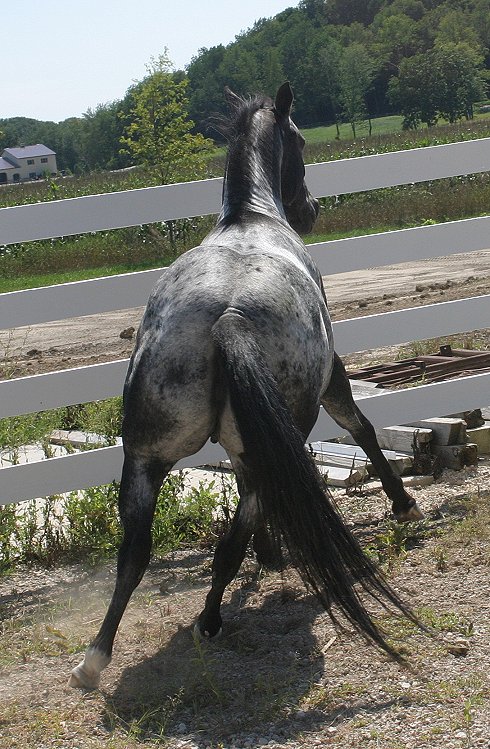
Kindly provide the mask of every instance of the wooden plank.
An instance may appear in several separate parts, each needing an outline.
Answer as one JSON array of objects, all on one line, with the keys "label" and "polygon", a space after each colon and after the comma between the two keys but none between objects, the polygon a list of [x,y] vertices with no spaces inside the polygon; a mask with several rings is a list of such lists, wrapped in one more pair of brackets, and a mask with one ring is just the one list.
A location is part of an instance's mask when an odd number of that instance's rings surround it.
[{"label": "wooden plank", "polygon": [[490,217],[486,216],[438,224],[343,239],[308,245],[308,249],[323,275],[327,275],[363,269],[367,267],[377,267],[461,253],[488,249],[490,230]]},{"label": "wooden plank", "polygon": [[346,488],[360,483],[368,476],[367,471],[361,467],[353,469],[323,465],[318,465],[318,470],[324,477],[327,485]]},{"label": "wooden plank", "polygon": [[[412,476],[408,476],[402,477],[402,482],[405,487],[419,487],[428,486],[434,483],[435,479],[432,475],[416,475]],[[380,481],[372,481],[368,484],[370,489],[383,489],[382,485]]]},{"label": "wooden plank", "polygon": [[9,380],[0,381],[0,418],[37,412],[67,405],[73,405],[110,398],[122,394],[123,385],[127,370],[128,359],[116,361]]},{"label": "wooden plank", "polygon": [[113,311],[144,306],[147,302],[150,293],[165,269],[159,268],[153,270],[124,274],[33,289],[0,294],[0,329],[7,329]]},{"label": "wooden plank", "polygon": [[482,426],[466,430],[467,438],[469,442],[477,445],[479,455],[490,454],[490,420]]},{"label": "wooden plank", "polygon": [[[75,453],[67,456],[49,459],[24,465],[16,465],[0,470],[0,505],[15,503],[29,499],[59,494],[90,487],[108,484],[120,480],[123,461],[123,450],[121,446],[113,446]],[[179,461],[173,468],[178,469],[206,465],[216,465],[228,458],[220,446],[208,442],[197,454]]]},{"label": "wooden plank", "polygon": [[[359,458],[365,460],[367,459],[367,455],[364,450],[354,443],[349,443],[345,442],[339,443],[327,441],[321,441],[308,444],[314,453],[330,453],[344,456],[352,458]],[[395,460],[398,454],[392,449],[382,451],[384,455],[388,460]]]},{"label": "wooden plank", "polygon": [[[331,274],[348,270],[385,265],[390,263],[486,248],[490,234],[490,216],[445,224],[365,236],[307,246],[322,272]],[[7,329],[145,305],[150,292],[165,268],[151,270],[34,289],[0,294],[0,329]],[[462,332],[488,326],[488,314],[484,323],[484,308],[489,296],[482,296],[471,302],[466,313],[456,307],[428,306],[435,309],[430,318],[431,327],[428,337],[445,335],[449,326],[455,326],[454,332]],[[398,318],[388,317],[383,333],[385,337],[389,330],[396,331],[399,324],[406,327],[425,323],[430,319],[423,311],[426,307],[419,307],[412,313],[411,322]],[[348,338],[344,347],[355,351],[366,333],[362,331],[352,343]],[[376,334],[371,329],[369,343],[365,348],[372,348]],[[375,319],[378,326],[381,316],[371,315],[361,320]],[[354,321],[345,321],[346,336],[350,334],[349,326]],[[475,323],[472,328],[468,327],[470,317],[475,315]],[[395,344],[402,334],[401,330],[394,340]],[[416,232],[409,236],[402,232]],[[418,252],[414,257],[411,247]],[[478,234],[478,243],[472,235]],[[402,340],[408,340],[406,331]],[[367,330],[371,323],[364,322]],[[425,235],[429,228],[432,235]],[[393,316],[396,312],[384,313]],[[449,306],[457,302],[446,302]],[[349,257],[355,262],[353,267]],[[437,251],[429,255],[436,247]]]},{"label": "wooden plank", "polygon": [[219,212],[221,204],[222,178],[144,188],[12,207],[0,209],[0,246],[9,244],[125,227]]},{"label": "wooden plank", "polygon": [[490,138],[486,138],[463,142],[354,158],[309,165],[307,169],[307,182],[310,190],[316,196],[339,195],[344,193],[357,192],[448,177],[481,172],[490,170]]},{"label": "wooden plank", "polygon": [[314,458],[317,465],[339,467],[349,469],[356,468],[365,468],[369,471],[370,465],[368,460],[359,457],[355,458],[340,455],[333,453],[322,453],[324,452],[315,454]]},{"label": "wooden plank", "polygon": [[416,428],[404,426],[394,426],[392,427],[386,427],[380,430],[376,430],[376,434],[380,447],[386,450],[393,450],[410,453],[413,452],[413,445],[415,438],[419,444],[426,444],[432,440],[432,430],[425,428]]},{"label": "wooden plank", "polygon": [[[50,444],[68,446],[75,448],[82,448],[88,446],[95,446],[102,447],[107,441],[104,436],[93,433],[76,430],[53,430],[49,435],[49,440]],[[121,438],[118,438],[116,444],[122,444]]]},{"label": "wooden plank", "polygon": [[[387,391],[383,397],[362,397],[356,400],[357,404],[376,428],[399,424],[405,425],[426,417],[435,417],[439,414],[447,412],[449,403],[463,411],[479,407],[488,401],[490,389],[490,373],[487,372],[434,384],[430,384],[396,391]],[[333,421],[322,408],[318,419],[309,436],[308,441],[313,442],[332,438],[339,435],[340,431]]]},{"label": "wooden plank", "polygon": [[466,423],[461,419],[445,417],[439,417],[420,420],[412,423],[411,426],[428,429],[432,430],[433,437],[432,441],[432,445],[456,445],[466,443]]},{"label": "wooden plank", "polygon": [[461,470],[464,466],[476,465],[478,458],[478,450],[477,445],[468,443],[464,445],[433,445],[431,449],[434,455],[438,457],[443,467],[455,470]]},{"label": "wooden plank", "polygon": [[[434,335],[434,316],[439,320],[438,331],[455,332],[465,329],[473,329],[484,322],[488,325],[488,310],[490,303],[490,295],[483,297],[434,305],[344,321],[339,321],[333,324],[337,351],[342,354],[366,348],[371,348],[414,339],[422,328],[428,336]],[[0,382],[0,418],[34,412],[45,409],[93,401],[120,395],[128,365],[128,359],[119,361],[65,370],[59,372],[4,381]],[[351,387],[356,388],[357,384],[353,382]],[[424,309],[424,315],[417,314]],[[414,326],[407,326],[411,320]],[[378,395],[384,391],[377,390]]]}]

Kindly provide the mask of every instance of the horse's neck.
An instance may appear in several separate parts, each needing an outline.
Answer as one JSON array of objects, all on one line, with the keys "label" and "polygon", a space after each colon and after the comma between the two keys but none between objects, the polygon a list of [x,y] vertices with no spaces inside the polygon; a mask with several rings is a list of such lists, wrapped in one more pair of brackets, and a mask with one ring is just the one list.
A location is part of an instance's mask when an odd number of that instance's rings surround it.
[{"label": "horse's neck", "polygon": [[230,223],[242,219],[248,213],[256,213],[280,219],[285,219],[284,211],[281,200],[280,173],[280,144],[277,140],[279,136],[273,124],[264,117],[264,112],[257,113],[248,133],[239,139],[230,150],[224,181],[222,210],[218,222]]}]

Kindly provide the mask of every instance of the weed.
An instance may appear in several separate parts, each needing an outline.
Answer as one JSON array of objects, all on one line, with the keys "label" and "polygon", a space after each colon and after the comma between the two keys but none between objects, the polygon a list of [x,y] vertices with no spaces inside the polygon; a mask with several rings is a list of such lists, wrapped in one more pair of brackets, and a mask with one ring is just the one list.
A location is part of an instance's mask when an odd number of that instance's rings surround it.
[{"label": "weed", "polygon": [[[115,482],[109,485],[28,502],[17,506],[0,507],[0,572],[4,572],[19,564],[39,564],[50,566],[58,562],[83,560],[92,565],[115,554],[123,536],[117,510],[119,484]],[[153,546],[155,554],[164,554],[183,544],[212,544],[225,528],[236,500],[230,485],[223,480],[223,489],[221,493],[212,482],[189,487],[183,472],[168,475],[160,493],[153,525]]]},{"label": "weed", "polygon": [[444,633],[451,632],[463,636],[467,638],[472,636],[474,628],[473,623],[466,615],[456,612],[439,612],[429,607],[422,607],[416,612],[421,621],[435,631]]},{"label": "weed", "polygon": [[437,547],[434,551],[434,555],[436,563],[436,569],[440,572],[446,572],[448,569],[447,553],[445,548],[441,546],[442,547]]},{"label": "weed", "polygon": [[428,534],[424,522],[402,524],[390,520],[385,523],[384,528],[378,533],[373,541],[366,548],[366,553],[378,563],[385,565],[387,569],[391,571],[395,565],[406,557],[408,549],[412,547]]},{"label": "weed", "polygon": [[208,655],[206,647],[198,633],[193,632],[193,639],[195,651],[195,658],[192,660],[198,669],[203,681],[207,686],[219,704],[223,706],[224,700],[224,693],[217,682],[213,672],[213,661]]}]

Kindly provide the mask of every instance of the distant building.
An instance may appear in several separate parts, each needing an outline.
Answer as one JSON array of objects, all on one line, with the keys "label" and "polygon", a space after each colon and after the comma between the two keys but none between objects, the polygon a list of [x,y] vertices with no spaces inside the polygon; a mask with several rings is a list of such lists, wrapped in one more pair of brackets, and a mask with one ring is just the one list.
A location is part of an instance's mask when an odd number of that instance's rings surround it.
[{"label": "distant building", "polygon": [[0,157],[0,184],[9,184],[18,182],[38,179],[43,177],[47,174],[54,177],[57,173],[56,153],[42,144],[24,146],[13,148],[5,148]]}]

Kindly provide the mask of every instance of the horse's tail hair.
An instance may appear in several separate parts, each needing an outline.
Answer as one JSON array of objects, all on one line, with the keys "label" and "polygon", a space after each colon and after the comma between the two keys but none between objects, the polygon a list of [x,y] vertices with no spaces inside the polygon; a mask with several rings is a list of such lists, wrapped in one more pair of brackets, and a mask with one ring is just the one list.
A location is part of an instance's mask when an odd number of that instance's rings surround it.
[{"label": "horse's tail hair", "polygon": [[253,326],[247,319],[236,313],[229,312],[222,315],[213,328],[213,335],[232,409],[244,448],[242,459],[246,473],[257,494],[259,508],[275,542],[283,539],[293,562],[307,586],[311,588],[337,625],[337,620],[331,606],[335,603],[356,630],[397,660],[403,660],[398,652],[388,643],[364,605],[358,589],[384,605],[391,604],[399,612],[418,624],[415,616],[399,597],[365,553],[338,513],[299,431],[257,344]]}]

